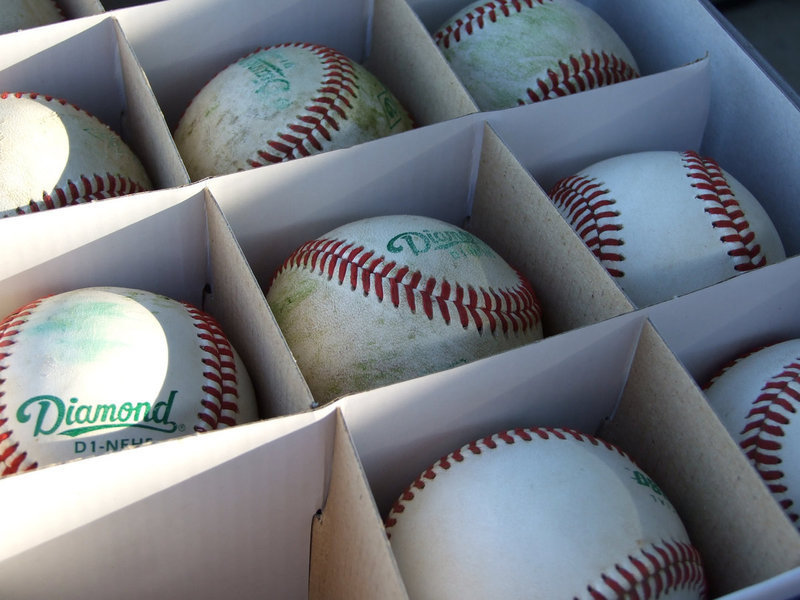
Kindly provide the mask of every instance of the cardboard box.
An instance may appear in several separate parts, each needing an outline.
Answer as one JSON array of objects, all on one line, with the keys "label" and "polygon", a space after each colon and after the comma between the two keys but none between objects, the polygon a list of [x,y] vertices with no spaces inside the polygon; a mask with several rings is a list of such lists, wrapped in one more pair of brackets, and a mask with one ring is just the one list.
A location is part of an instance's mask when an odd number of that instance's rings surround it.
[{"label": "cardboard box", "polygon": [[[713,156],[754,192],[776,222],[790,257],[798,252],[794,202],[800,176],[793,164],[800,127],[798,107],[730,36],[706,0],[640,1],[585,0],[614,26],[638,58],[644,78],[534,106],[481,114],[430,41],[429,33],[465,0],[222,1],[169,0],[126,7],[0,38],[0,85],[48,84],[53,93],[78,93],[140,152],[160,191],[0,221],[0,239],[24,251],[0,267],[0,314],[45,293],[101,283],[144,287],[201,304],[220,320],[253,377],[264,421],[49,468],[0,480],[0,507],[17,517],[0,543],[1,592],[10,597],[181,596],[402,598],[407,596],[381,522],[399,492],[429,463],[466,442],[506,427],[537,425],[570,426],[603,435],[631,453],[672,499],[705,561],[713,598],[783,600],[800,592],[800,537],[709,408],[697,384],[716,366],[718,354],[799,330],[792,309],[799,278],[796,258],[656,306],[637,310],[552,207],[545,193],[556,179],[600,158],[638,149],[696,149]],[[262,295],[276,267],[297,245],[349,220],[397,212],[424,213],[471,229],[529,276],[542,299],[547,337],[540,342],[447,371],[350,396],[317,408]],[[169,134],[196,90],[220,69],[253,48],[294,39],[328,44],[367,64],[415,114],[420,129],[344,150],[190,184]]]}]

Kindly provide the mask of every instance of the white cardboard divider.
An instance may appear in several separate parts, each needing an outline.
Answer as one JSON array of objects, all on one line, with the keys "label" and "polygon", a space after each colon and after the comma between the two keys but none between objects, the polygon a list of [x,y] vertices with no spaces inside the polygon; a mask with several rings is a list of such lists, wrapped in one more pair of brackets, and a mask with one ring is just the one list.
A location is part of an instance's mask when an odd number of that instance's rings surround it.
[{"label": "white cardboard divider", "polygon": [[711,62],[704,59],[689,65],[622,83],[537,104],[487,114],[487,120],[546,191],[550,190],[559,178],[568,176],[597,161],[621,154],[649,150],[698,150],[701,144],[708,116],[710,94]]},{"label": "white cardboard divider", "polygon": [[27,599],[44,598],[80,599],[101,597],[137,600],[144,597],[173,598],[257,598],[266,595],[282,598],[307,597],[311,522],[318,509],[323,505],[334,437],[335,412],[329,411],[259,422],[47,468],[0,480],[0,508],[13,517],[0,539],[0,576],[4,598]]},{"label": "white cardboard divider", "polygon": [[738,276],[716,285],[646,309],[647,314],[673,351],[702,386],[726,363],[741,354],[763,345],[800,337],[800,314],[797,309],[797,300],[800,295],[800,261],[796,256],[778,264]]},{"label": "white cardboard divider", "polygon": [[630,315],[548,338],[543,341],[439,373],[341,399],[337,402],[347,422],[380,510],[384,516],[405,487],[438,458],[473,440],[504,430],[518,427],[553,426],[570,427],[595,434],[604,421],[612,416],[621,395],[643,322],[642,316]]},{"label": "white cardboard divider", "polygon": [[0,265],[0,313],[5,315],[40,296],[92,285],[120,285],[142,288],[202,305],[203,291],[208,282],[206,218],[202,188],[184,188],[122,197],[91,204],[73,206],[0,220],[0,236],[7,245],[19,249]]}]

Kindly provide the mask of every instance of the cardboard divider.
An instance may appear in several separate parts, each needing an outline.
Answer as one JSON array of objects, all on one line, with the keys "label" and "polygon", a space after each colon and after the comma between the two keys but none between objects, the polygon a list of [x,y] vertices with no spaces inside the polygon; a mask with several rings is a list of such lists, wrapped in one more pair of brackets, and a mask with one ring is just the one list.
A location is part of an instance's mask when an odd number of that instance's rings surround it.
[{"label": "cardboard divider", "polygon": [[630,313],[621,317],[576,330],[446,371],[336,400],[346,420],[381,514],[385,515],[402,490],[435,460],[468,442],[505,429],[533,426],[566,426],[592,433],[613,414],[622,392],[643,320],[638,314]]},{"label": "cardboard divider", "polygon": [[87,17],[0,37],[0,91],[15,92],[35,92],[64,99],[95,116],[118,134],[128,144],[144,165],[155,188],[167,188],[188,183],[189,179],[175,148],[163,117],[135,56],[124,38],[116,21],[112,18]]},{"label": "cardboard divider", "polygon": [[559,179],[572,175],[594,162],[622,154],[648,150],[697,150],[701,145],[709,112],[711,78],[713,66],[709,60],[703,59],[686,66],[621,83],[532,105],[487,114],[487,121],[547,193]]},{"label": "cardboard divider", "polygon": [[430,34],[404,0],[376,0],[373,21],[371,50],[365,65],[375,73],[395,94],[404,105],[413,108],[413,115],[418,124],[431,124],[479,111],[479,109],[434,44]]},{"label": "cardboard divider", "polygon": [[548,197],[487,124],[482,146],[481,169],[478,175],[470,229],[524,273],[531,282],[542,304],[545,335],[559,333],[634,310],[633,305],[559,213]]},{"label": "cardboard divider", "polygon": [[208,277],[206,255],[207,242],[205,209],[201,190],[185,188],[180,191],[167,190],[147,194],[123,197],[0,220],[0,236],[9,247],[24,249],[0,265],[0,311],[4,316],[40,296],[94,285],[115,285],[141,288],[201,305]]},{"label": "cardboard divider", "polygon": [[327,413],[298,415],[211,432],[52,467],[0,480],[0,507],[13,517],[0,539],[0,569],[4,598],[27,599],[50,597],[64,600],[109,597],[132,600],[150,596],[178,598],[264,597],[301,598],[307,595],[311,520],[323,503],[335,432],[335,414]]},{"label": "cardboard divider", "polygon": [[702,555],[712,597],[732,592],[779,574],[800,565],[800,537],[734,442],[714,415],[697,385],[683,369],[651,325],[647,324],[644,328],[620,405],[614,417],[601,429],[601,436],[625,449],[658,484],[679,512],[693,542]]},{"label": "cardboard divider", "polygon": [[655,306],[644,309],[657,330],[699,385],[704,385],[723,366],[738,356],[760,346],[800,337],[800,316],[797,312],[797,299],[800,294],[800,259],[794,257],[775,265],[755,270],[710,287]]},{"label": "cardboard divider", "polygon": [[360,598],[402,599],[407,597],[375,504],[344,419],[340,411],[336,410],[336,430],[333,447],[330,484],[324,505],[313,521],[311,544],[309,600],[326,600]]},{"label": "cardboard divider", "polygon": [[246,364],[258,366],[249,371],[255,387],[259,390],[260,416],[266,418],[312,409],[314,400],[292,356],[246,260],[219,208],[210,192],[206,192],[206,208],[209,232],[209,258],[211,269],[210,292],[204,298],[205,309],[214,314],[230,338],[240,341],[236,347]]}]

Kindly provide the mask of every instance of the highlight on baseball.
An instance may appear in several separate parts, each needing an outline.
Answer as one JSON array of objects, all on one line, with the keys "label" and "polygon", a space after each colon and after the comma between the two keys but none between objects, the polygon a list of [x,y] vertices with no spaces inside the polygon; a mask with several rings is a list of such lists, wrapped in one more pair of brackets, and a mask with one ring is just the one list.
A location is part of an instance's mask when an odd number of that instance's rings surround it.
[{"label": "highlight on baseball", "polygon": [[114,287],[98,287],[78,289],[34,300],[0,321],[0,477],[76,459],[104,454],[172,438],[226,427],[259,419],[254,390],[244,364],[213,317],[187,303],[143,290]]}]

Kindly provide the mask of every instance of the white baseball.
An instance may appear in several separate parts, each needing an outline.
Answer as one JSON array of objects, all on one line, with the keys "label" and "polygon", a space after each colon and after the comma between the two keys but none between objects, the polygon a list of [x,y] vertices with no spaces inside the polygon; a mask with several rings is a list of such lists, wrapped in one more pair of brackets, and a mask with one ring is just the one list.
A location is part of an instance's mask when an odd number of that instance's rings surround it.
[{"label": "white baseball", "polygon": [[0,10],[0,34],[49,24],[64,20],[64,15],[52,0],[3,0]]},{"label": "white baseball", "polygon": [[140,161],[118,135],[92,115],[63,100],[36,93],[1,93],[0,98],[0,211],[0,217],[26,213],[108,198],[150,189],[151,183]]},{"label": "white baseball", "polygon": [[223,70],[200,90],[181,118],[173,136],[192,180],[254,168],[339,148],[343,148],[410,129],[413,122],[397,99],[365,68],[334,49],[307,43],[293,43],[262,48],[240,59]]},{"label": "white baseball", "polygon": [[776,228],[763,208],[748,190],[713,160],[695,153],[662,151],[629,154],[598,162],[556,183],[550,194],[555,205],[636,305],[647,306],[711,285],[756,268],[783,260],[785,253]]},{"label": "white baseball", "polygon": [[619,36],[599,15],[576,0],[480,0],[470,4],[455,14],[434,33],[434,40],[458,77],[481,110],[494,110],[541,101],[639,77],[638,67],[631,53]]},{"label": "white baseball", "polygon": [[403,492],[385,520],[392,550],[411,599],[449,599],[522,598],[537,599],[572,598],[588,600],[638,598],[696,599],[705,597],[706,584],[699,552],[693,547],[678,514],[658,486],[623,451],[602,440],[570,429],[531,428],[505,431],[469,444],[437,461]]},{"label": "white baseball", "polygon": [[540,307],[531,284],[482,241],[466,231],[448,223],[422,216],[378,216],[347,224],[301,246],[285,262],[274,277],[266,298],[317,402],[324,403],[344,394],[370,389],[446,369],[540,339],[542,335]]},{"label": "white baseball", "polygon": [[711,381],[705,391],[712,408],[758,472],[791,521],[800,529],[800,420],[797,416],[800,406],[800,339],[794,339],[759,349],[736,359]]},{"label": "white baseball", "polygon": [[145,291],[123,288],[102,287],[80,289],[36,300],[0,321],[0,458],[1,476],[148,443],[251,421],[258,419],[254,390],[241,360],[213,318],[190,305]]}]

